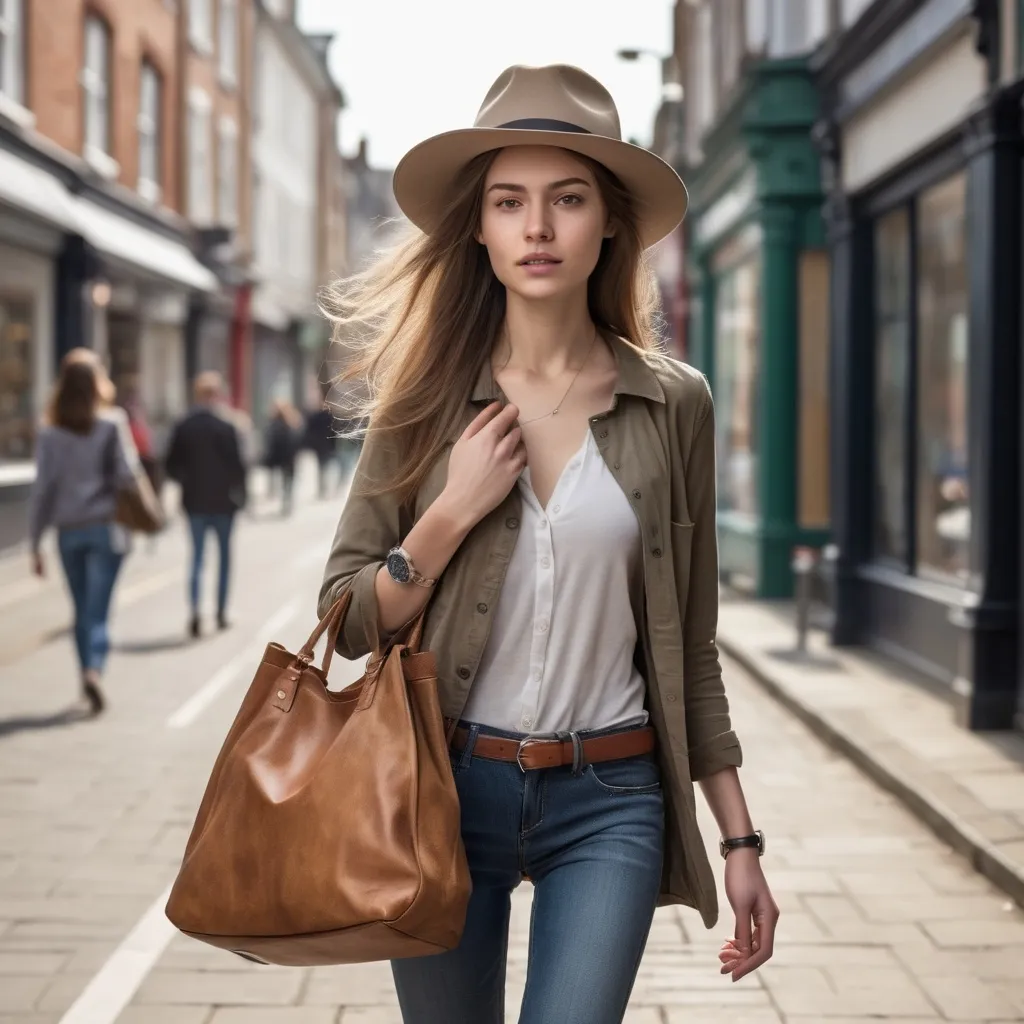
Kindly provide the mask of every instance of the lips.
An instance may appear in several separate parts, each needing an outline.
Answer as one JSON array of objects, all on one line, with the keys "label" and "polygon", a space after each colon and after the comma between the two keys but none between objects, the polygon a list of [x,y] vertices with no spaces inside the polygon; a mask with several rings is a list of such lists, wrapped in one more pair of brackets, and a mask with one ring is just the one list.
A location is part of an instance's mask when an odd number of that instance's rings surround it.
[{"label": "lips", "polygon": [[562,261],[546,253],[535,253],[519,261],[518,265],[523,266],[534,266],[554,264],[560,264]]}]

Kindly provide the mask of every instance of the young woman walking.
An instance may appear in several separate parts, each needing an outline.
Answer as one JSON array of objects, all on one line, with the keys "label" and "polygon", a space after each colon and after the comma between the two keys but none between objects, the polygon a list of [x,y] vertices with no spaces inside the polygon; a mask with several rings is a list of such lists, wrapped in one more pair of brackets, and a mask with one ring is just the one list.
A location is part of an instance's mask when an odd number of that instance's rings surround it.
[{"label": "young woman walking", "polygon": [[130,533],[115,522],[118,490],[135,485],[138,457],[124,410],[114,406],[114,387],[94,352],[86,349],[74,349],[64,357],[46,423],[36,440],[37,473],[31,495],[29,528],[33,571],[41,577],[46,572],[40,542],[47,527],[57,527],[59,552],[74,607],[74,638],[81,674],[82,693],[94,715],[104,709],[100,682],[109,648],[108,621],[113,590],[124,558],[130,546]]},{"label": "young woman walking", "polygon": [[366,273],[342,286],[327,304],[344,335],[364,338],[350,371],[370,381],[369,430],[327,567],[319,607],[322,615],[345,586],[354,594],[338,649],[353,659],[385,643],[427,607],[423,645],[437,655],[441,708],[456,724],[450,749],[473,888],[463,939],[454,952],[392,962],[403,1019],[410,1024],[495,1024],[502,1021],[511,891],[526,877],[535,887],[522,1024],[614,1024],[624,1015],[656,906],[675,902],[698,908],[708,928],[717,920],[716,885],[696,821],[692,782],[699,781],[721,830],[726,892],[735,914],[735,933],[720,949],[721,972],[737,981],[770,957],[778,912],[762,872],[763,834],[754,830],[739,780],[740,746],[731,726],[715,637],[719,609],[712,398],[702,374],[657,352],[656,293],[643,251],[674,228],[685,212],[686,190],[675,172],[654,154],[622,142],[615,105],[603,85],[575,67],[511,67],[492,85],[473,128],[445,133],[415,146],[398,165],[393,183],[398,202],[418,231]]}]

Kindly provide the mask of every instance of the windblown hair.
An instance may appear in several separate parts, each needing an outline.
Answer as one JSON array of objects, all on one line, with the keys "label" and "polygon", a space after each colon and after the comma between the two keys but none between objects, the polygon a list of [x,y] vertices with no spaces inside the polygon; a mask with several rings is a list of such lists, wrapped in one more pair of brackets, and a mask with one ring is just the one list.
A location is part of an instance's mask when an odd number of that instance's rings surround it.
[{"label": "windblown hair", "polygon": [[47,419],[49,423],[76,433],[85,434],[91,430],[100,409],[114,402],[114,387],[96,354],[89,349],[75,348],[68,352],[62,361],[60,372],[49,405]]},{"label": "windblown hair", "polygon": [[[337,361],[344,367],[335,380],[335,392],[345,390],[344,408],[334,407],[339,420],[367,422],[367,435],[384,434],[398,455],[393,479],[367,484],[365,493],[395,492],[403,501],[411,499],[464,412],[466,402],[503,326],[506,303],[505,288],[493,273],[486,248],[477,241],[486,174],[500,150],[493,150],[474,159],[462,170],[440,226],[429,236],[416,229],[382,252],[368,268],[327,288],[321,297],[321,310],[333,324],[332,341],[341,351]],[[605,166],[574,152],[592,169],[616,231],[606,240],[588,284],[589,314],[602,334],[619,336],[642,353],[654,352],[657,342],[658,295],[655,280],[644,254],[631,195]]]}]

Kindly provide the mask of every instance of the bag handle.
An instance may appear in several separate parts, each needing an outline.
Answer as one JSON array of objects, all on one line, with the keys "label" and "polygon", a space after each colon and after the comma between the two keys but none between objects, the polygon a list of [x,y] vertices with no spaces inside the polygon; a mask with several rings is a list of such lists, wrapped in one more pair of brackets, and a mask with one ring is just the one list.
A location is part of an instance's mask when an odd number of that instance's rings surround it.
[{"label": "bag handle", "polygon": [[345,620],[352,598],[351,588],[347,587],[330,608],[314,629],[312,633],[295,658],[305,667],[314,661],[314,647],[326,630],[327,633],[327,643],[322,662],[322,672],[327,675],[341,628]]}]

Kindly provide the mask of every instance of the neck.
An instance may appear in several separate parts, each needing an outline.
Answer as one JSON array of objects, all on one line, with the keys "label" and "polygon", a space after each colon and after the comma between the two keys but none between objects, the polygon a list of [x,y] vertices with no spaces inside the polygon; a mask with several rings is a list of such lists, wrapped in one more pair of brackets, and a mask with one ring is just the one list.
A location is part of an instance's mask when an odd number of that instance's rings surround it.
[{"label": "neck", "polygon": [[585,296],[548,302],[525,301],[509,292],[503,330],[496,346],[499,364],[543,376],[556,376],[570,367],[576,367],[592,343],[595,329],[587,308]]}]

